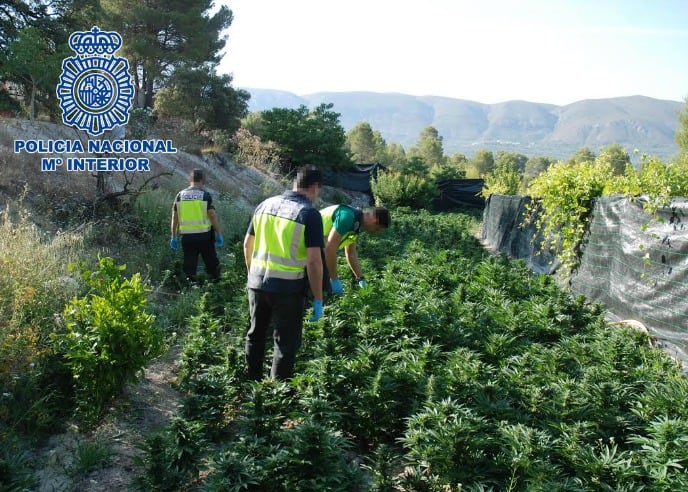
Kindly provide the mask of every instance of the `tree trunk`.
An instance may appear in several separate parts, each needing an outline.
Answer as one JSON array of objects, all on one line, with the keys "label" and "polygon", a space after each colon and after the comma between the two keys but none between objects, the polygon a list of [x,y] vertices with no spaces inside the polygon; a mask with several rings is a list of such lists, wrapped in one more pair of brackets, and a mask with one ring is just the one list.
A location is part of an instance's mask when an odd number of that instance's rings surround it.
[{"label": "tree trunk", "polygon": [[36,82],[32,76],[31,79],[31,92],[29,104],[29,112],[30,120],[34,120],[36,117],[35,101],[36,97]]},{"label": "tree trunk", "polygon": [[145,82],[146,87],[145,88],[145,97],[144,108],[151,108],[152,110],[153,104],[153,98],[154,94],[153,89],[153,81],[151,77],[147,76]]}]

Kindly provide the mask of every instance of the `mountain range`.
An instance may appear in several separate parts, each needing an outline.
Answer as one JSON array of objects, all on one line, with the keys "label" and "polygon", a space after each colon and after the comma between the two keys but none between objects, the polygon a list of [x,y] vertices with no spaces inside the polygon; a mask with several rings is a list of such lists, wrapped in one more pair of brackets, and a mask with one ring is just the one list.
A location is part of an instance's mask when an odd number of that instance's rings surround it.
[{"label": "mountain range", "polygon": [[302,105],[312,109],[323,103],[333,103],[332,111],[340,114],[340,122],[346,132],[361,122],[367,122],[374,130],[379,131],[388,144],[397,143],[407,149],[416,143],[422,130],[429,126],[435,127],[442,138],[445,154],[450,155],[459,152],[470,158],[480,149],[516,152],[529,156],[542,155],[565,160],[584,145],[596,153],[602,148],[613,143],[621,144],[635,161],[642,154],[658,157],[665,160],[670,158],[679,150],[673,138],[679,124],[678,113],[686,107],[682,102],[656,99],[640,95],[614,98],[583,100],[562,106],[517,100],[488,104],[467,100],[435,96],[417,96],[394,93],[354,92],[324,92],[302,95],[279,90],[243,88],[250,93],[249,111],[257,111],[275,108],[297,108]]}]

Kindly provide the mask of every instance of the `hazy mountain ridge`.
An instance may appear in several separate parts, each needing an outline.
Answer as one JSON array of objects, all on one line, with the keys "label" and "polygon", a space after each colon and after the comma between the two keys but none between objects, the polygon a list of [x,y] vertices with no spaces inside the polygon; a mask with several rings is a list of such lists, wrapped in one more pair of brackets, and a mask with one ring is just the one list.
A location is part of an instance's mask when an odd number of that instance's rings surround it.
[{"label": "hazy mountain ridge", "polygon": [[380,131],[387,143],[398,143],[407,148],[415,144],[422,129],[428,126],[434,126],[443,138],[445,153],[461,152],[470,157],[480,148],[519,152],[529,156],[542,155],[565,158],[584,145],[596,152],[610,143],[620,143],[631,154],[635,148],[643,153],[667,159],[676,153],[677,147],[674,141],[675,130],[679,126],[678,113],[684,106],[683,102],[661,100],[643,96],[633,96],[578,101],[564,106],[516,100],[493,104],[436,96],[416,96],[394,93],[350,92],[324,92],[300,96],[286,91],[246,88],[251,94],[250,111],[264,110],[279,107],[297,108],[301,104],[311,108],[323,103],[334,103],[333,110],[341,115],[340,122],[347,131],[362,121],[368,122],[374,130]]}]

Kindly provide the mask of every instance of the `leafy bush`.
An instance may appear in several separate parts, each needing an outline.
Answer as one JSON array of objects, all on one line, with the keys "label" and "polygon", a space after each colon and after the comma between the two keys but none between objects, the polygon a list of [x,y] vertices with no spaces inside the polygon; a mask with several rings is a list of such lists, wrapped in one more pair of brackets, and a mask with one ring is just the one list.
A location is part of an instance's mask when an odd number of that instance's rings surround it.
[{"label": "leafy bush", "polygon": [[97,270],[91,271],[81,264],[81,275],[92,291],[89,295],[69,302],[64,311],[64,331],[55,335],[56,351],[63,355],[65,365],[71,373],[74,381],[78,414],[87,422],[92,422],[100,416],[105,405],[122,392],[124,383],[135,381],[139,372],[150,360],[160,354],[163,348],[163,337],[161,332],[154,327],[154,317],[147,312],[146,287],[137,273],[129,279],[124,279],[121,273],[125,267],[116,265],[112,258],[101,258]]},{"label": "leafy bush", "polygon": [[254,135],[248,129],[240,128],[232,137],[231,143],[235,150],[237,159],[243,165],[256,168],[270,174],[277,174],[280,169],[280,155],[278,146],[273,142],[262,142],[259,137]]},{"label": "leafy bush", "polygon": [[535,200],[531,204],[531,211],[537,215],[535,226],[544,235],[543,248],[548,248],[557,253],[563,266],[570,270],[575,268],[578,264],[583,236],[588,227],[594,199],[601,196],[612,176],[609,166],[598,166],[593,162],[587,161],[573,164],[556,163],[530,183],[530,193]]},{"label": "leafy bush", "polygon": [[485,176],[485,187],[480,194],[486,198],[491,194],[514,195],[520,193],[522,177],[519,169],[517,163],[509,161],[498,162],[493,172],[489,173]]},{"label": "leafy bush", "polygon": [[398,172],[396,171],[389,171],[387,172],[379,173],[376,179],[371,182],[371,187],[376,205],[392,208],[401,206],[405,206],[417,208],[429,208],[431,200],[439,193],[433,181],[417,175]]},{"label": "leafy bush", "polygon": [[573,270],[578,266],[583,237],[588,228],[594,199],[604,195],[621,194],[633,197],[644,196],[643,207],[652,215],[659,207],[670,206],[671,197],[688,196],[688,174],[681,165],[672,163],[666,164],[655,158],[644,159],[637,171],[631,166],[626,166],[624,175],[620,176],[616,175],[611,165],[603,160],[554,164],[530,183],[529,192],[535,200],[531,204],[531,211],[536,218],[535,226],[544,234],[543,248],[549,248],[556,253],[566,269]]}]

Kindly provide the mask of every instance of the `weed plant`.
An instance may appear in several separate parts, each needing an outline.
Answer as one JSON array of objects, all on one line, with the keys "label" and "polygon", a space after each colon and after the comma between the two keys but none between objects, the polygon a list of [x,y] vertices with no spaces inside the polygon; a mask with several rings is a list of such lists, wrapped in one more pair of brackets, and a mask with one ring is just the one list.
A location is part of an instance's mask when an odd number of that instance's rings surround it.
[{"label": "weed plant", "polygon": [[361,290],[351,281],[342,297],[327,299],[324,320],[306,324],[295,376],[289,384],[266,380],[253,384],[243,378],[243,338],[246,330],[245,291],[241,288],[246,269],[237,261],[237,274],[228,275],[219,295],[206,297],[192,325],[183,361],[185,388],[194,398],[184,411],[187,419],[207,419],[214,426],[220,413],[225,417],[223,434],[204,432],[211,445],[201,460],[209,469],[201,490],[349,490],[686,490],[688,415],[685,404],[688,386],[678,364],[649,343],[648,336],[637,331],[608,327],[601,307],[571,296],[550,277],[530,273],[523,263],[488,255],[473,236],[477,218],[466,214],[436,214],[395,209],[392,228],[379,236],[361,236],[359,247],[370,287]]}]

